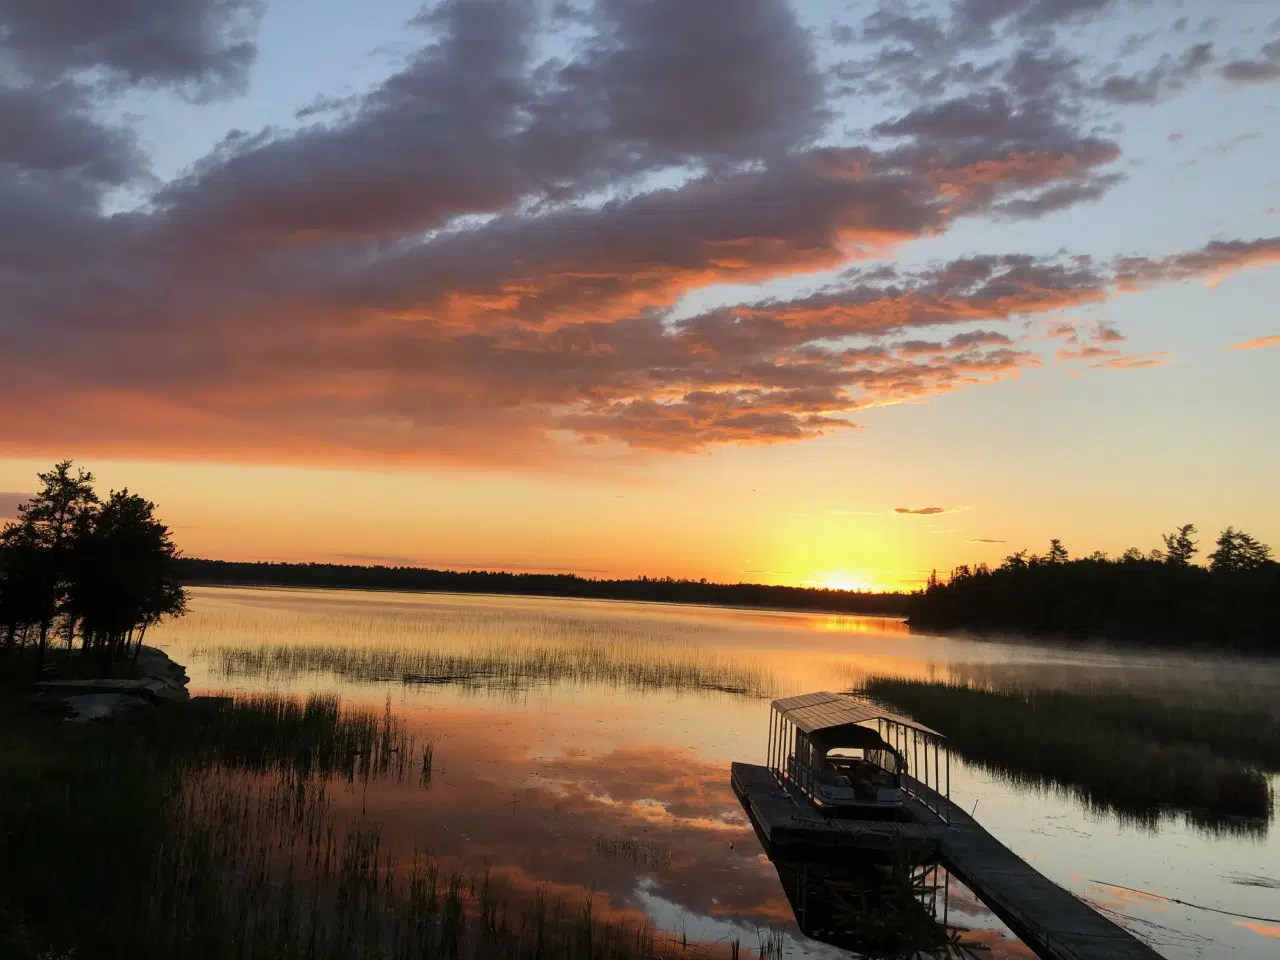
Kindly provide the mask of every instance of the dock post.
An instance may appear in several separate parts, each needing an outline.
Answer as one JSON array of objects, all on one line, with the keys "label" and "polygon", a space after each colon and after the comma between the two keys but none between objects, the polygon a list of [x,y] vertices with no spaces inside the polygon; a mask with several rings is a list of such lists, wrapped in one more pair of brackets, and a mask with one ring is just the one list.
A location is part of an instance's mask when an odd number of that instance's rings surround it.
[{"label": "dock post", "polygon": [[[939,756],[940,744],[935,741],[934,750],[934,789],[936,793],[941,794],[940,758]],[[945,816],[941,808],[943,804],[939,803],[939,810],[936,812],[941,816]]]}]

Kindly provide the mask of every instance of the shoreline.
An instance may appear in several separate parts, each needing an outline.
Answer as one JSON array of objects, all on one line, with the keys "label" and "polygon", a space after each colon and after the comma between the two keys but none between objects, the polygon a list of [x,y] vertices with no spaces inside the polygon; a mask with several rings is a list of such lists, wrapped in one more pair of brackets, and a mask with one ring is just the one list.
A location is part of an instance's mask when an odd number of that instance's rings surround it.
[{"label": "shoreline", "polygon": [[887,619],[905,623],[909,620],[905,611],[861,611],[835,607],[788,605],[736,604],[717,600],[672,600],[579,594],[573,593],[505,592],[349,584],[315,584],[262,581],[183,578],[181,582],[185,587],[216,588],[344,591],[376,593],[522,599],[557,600],[639,604],[672,607],[715,608],[733,611],[833,615]]}]

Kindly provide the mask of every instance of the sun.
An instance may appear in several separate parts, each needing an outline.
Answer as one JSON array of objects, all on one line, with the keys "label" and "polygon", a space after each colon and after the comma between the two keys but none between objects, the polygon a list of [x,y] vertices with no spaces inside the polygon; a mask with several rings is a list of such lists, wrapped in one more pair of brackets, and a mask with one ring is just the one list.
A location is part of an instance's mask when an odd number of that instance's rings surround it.
[{"label": "sun", "polygon": [[837,570],[819,573],[803,582],[806,586],[836,590],[870,592],[877,592],[885,590],[884,586],[858,571]]}]

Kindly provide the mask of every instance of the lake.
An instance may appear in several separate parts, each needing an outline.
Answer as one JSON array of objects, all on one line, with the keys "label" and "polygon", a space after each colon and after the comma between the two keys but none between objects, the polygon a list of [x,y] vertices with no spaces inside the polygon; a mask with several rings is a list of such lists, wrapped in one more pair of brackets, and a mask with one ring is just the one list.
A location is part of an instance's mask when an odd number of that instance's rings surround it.
[{"label": "lake", "polygon": [[[764,762],[770,698],[818,690],[847,691],[876,676],[932,679],[1035,690],[1118,690],[1179,702],[1280,711],[1280,664],[1246,658],[968,640],[914,633],[896,619],[559,599],[313,590],[196,588],[189,615],[147,637],[188,668],[193,694],[237,692],[333,693],[350,703],[390,709],[435,749],[431,785],[379,783],[351,788],[343,802],[382,823],[390,843],[501,877],[515,893],[592,897],[597,911],[645,919],[674,938],[709,945],[739,939],[749,950],[768,937],[787,956],[836,957],[845,953],[800,934],[781,876],[763,853],[729,785],[730,761]],[[952,798],[1039,870],[1124,924],[1167,958],[1274,958],[1280,951],[1280,846],[1270,823],[1239,830],[1208,829],[1174,813],[1143,824],[1088,806],[1061,790],[1022,786],[952,758]],[[957,881],[939,877],[932,908],[969,943],[998,959],[1032,954]]]}]

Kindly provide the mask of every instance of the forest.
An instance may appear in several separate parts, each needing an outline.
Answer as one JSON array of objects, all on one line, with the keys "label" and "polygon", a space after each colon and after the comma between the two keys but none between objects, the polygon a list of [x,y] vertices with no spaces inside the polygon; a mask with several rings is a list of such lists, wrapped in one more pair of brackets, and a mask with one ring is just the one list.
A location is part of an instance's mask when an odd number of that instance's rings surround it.
[{"label": "forest", "polygon": [[592,579],[570,574],[515,573],[484,571],[453,571],[404,566],[367,566],[309,563],[240,562],[184,558],[177,561],[176,570],[183,581],[190,584],[224,584],[326,588],[352,588],[582,598],[804,610],[873,615],[906,616],[909,594],[860,592],[745,583],[729,584],[677,578]]},{"label": "forest", "polygon": [[1054,539],[1043,556],[1018,550],[993,569],[984,564],[957,567],[946,582],[932,575],[925,591],[911,599],[910,620],[912,627],[992,633],[1006,632],[1079,637],[1256,652],[1280,652],[1280,565],[1273,560],[1270,548],[1247,533],[1229,526],[1220,533],[1204,565],[1193,562],[1200,549],[1194,524],[1184,524],[1163,537],[1163,548],[1145,553],[1133,547],[1116,559],[1099,552],[1074,560],[1060,540]]}]

